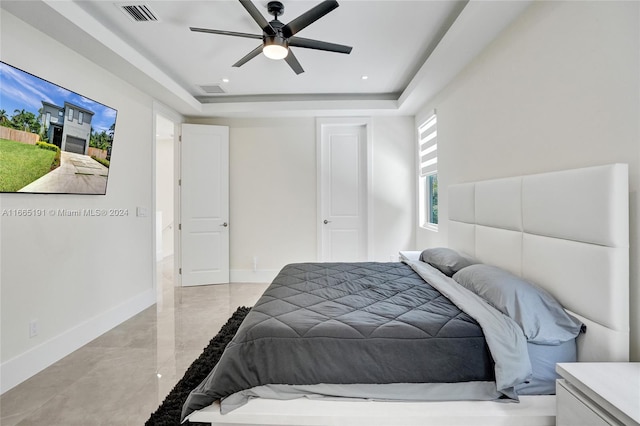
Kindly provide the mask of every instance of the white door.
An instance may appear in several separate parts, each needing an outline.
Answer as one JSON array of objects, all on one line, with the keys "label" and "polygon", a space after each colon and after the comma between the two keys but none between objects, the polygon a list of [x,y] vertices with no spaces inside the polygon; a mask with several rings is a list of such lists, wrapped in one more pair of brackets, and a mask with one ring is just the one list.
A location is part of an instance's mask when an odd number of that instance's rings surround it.
[{"label": "white door", "polygon": [[370,257],[368,253],[367,198],[368,178],[367,155],[367,126],[363,124],[322,123],[320,127],[319,166],[320,199],[319,206],[319,250],[321,261],[340,262],[365,261]]},{"label": "white door", "polygon": [[221,126],[182,124],[181,161],[181,265],[182,285],[186,286],[225,283],[229,282],[229,134],[228,127]]}]

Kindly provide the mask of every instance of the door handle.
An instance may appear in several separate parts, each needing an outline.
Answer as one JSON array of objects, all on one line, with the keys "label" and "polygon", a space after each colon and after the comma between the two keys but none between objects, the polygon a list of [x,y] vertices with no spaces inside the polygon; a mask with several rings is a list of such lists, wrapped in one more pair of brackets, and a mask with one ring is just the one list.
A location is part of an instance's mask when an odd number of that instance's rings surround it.
[{"label": "door handle", "polygon": [[329,223],[331,223],[331,221],[327,220],[326,218],[323,222],[325,225]]},{"label": "door handle", "polygon": [[224,224],[218,225],[224,227],[228,227],[228,226],[227,222],[222,223]]}]

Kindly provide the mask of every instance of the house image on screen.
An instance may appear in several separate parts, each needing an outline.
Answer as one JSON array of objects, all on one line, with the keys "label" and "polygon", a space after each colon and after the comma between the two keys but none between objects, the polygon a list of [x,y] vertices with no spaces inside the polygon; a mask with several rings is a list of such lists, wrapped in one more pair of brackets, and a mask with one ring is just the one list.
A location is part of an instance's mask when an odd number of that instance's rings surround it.
[{"label": "house image on screen", "polygon": [[88,151],[91,132],[91,122],[94,112],[88,110],[65,101],[64,107],[62,107],[43,101],[43,124],[50,143],[54,144],[64,151],[87,155]]}]

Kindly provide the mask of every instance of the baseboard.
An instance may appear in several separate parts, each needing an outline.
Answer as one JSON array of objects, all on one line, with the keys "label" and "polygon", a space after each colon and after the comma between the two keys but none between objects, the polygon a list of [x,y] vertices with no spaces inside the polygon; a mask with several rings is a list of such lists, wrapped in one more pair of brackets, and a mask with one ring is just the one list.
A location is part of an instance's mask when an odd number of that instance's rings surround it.
[{"label": "baseboard", "polygon": [[273,281],[273,280],[279,272],[279,270],[255,270],[257,271],[249,270],[230,270],[230,282],[260,283],[269,283]]},{"label": "baseboard", "polygon": [[0,365],[0,394],[4,393],[86,344],[152,305],[156,302],[156,291],[151,289],[139,295],[66,331],[19,355],[5,362]]}]

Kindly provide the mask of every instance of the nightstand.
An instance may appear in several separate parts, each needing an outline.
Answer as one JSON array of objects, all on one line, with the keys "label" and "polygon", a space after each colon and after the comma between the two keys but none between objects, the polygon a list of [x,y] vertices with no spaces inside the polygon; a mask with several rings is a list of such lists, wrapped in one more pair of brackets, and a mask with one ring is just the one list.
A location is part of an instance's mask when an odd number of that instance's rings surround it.
[{"label": "nightstand", "polygon": [[563,363],[557,364],[556,370],[562,378],[556,381],[557,426],[623,425],[628,426],[640,426],[640,363]]}]

